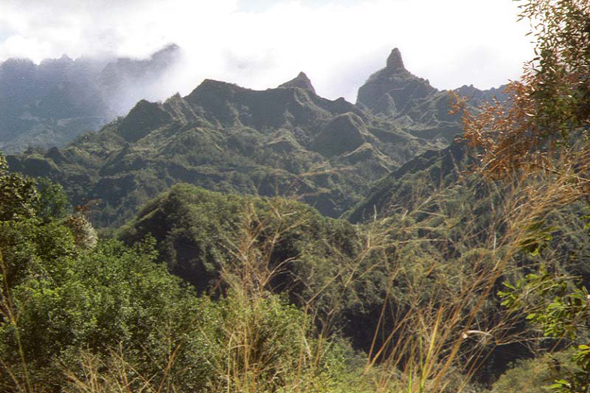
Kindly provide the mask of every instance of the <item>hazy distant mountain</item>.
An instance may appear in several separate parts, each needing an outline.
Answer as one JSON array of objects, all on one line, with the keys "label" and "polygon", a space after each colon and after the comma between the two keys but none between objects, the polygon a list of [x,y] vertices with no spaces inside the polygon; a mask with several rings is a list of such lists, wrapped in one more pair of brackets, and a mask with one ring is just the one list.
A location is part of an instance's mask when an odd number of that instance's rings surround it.
[{"label": "hazy distant mountain", "polygon": [[175,45],[170,45],[144,60],[122,58],[109,60],[90,58],[81,58],[74,60],[65,55],[58,59],[44,60],[38,65],[27,59],[9,59],[0,64],[0,151],[9,152],[21,151],[30,146],[50,147],[64,145],[85,131],[95,131],[114,118],[127,112],[139,99],[143,98],[153,84],[158,81],[174,62],[179,54],[179,48]]},{"label": "hazy distant mountain", "polygon": [[158,83],[162,77],[176,62],[180,55],[181,50],[176,44],[171,44],[152,54],[149,58],[141,60],[126,58],[119,58],[108,63],[97,76],[96,83],[111,107],[113,111],[120,115],[126,114],[139,100],[144,99],[150,96],[152,86]]},{"label": "hazy distant mountain", "polygon": [[503,85],[497,88],[492,88],[488,90],[480,90],[476,88],[472,85],[465,85],[453,91],[457,92],[461,96],[469,98],[469,101],[475,104],[486,102],[492,102],[494,99],[500,102],[504,102],[508,99],[508,95],[505,91],[506,85]]}]

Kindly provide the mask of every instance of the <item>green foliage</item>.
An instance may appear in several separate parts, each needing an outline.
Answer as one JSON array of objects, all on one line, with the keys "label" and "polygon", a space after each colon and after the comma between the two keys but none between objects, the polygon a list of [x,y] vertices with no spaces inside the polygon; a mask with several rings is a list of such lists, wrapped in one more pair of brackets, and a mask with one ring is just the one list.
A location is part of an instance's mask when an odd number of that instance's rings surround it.
[{"label": "green foliage", "polygon": [[574,285],[570,277],[558,277],[543,270],[538,274],[530,274],[513,285],[505,283],[507,290],[498,293],[504,299],[502,304],[513,311],[525,311],[527,320],[541,327],[545,336],[562,340],[569,339],[569,345],[576,347],[570,361],[577,367],[574,369],[564,367],[559,376],[551,386],[552,390],[563,393],[587,391],[590,378],[590,346],[583,344],[577,345],[578,340],[584,340],[590,327],[590,296],[586,287]]},{"label": "green foliage", "polygon": [[587,78],[590,71],[590,30],[589,26],[590,6],[585,0],[560,0],[556,1],[538,0],[520,0],[521,18],[528,18],[536,23],[532,32],[536,39],[535,57],[530,64],[534,89],[530,98],[537,104],[533,116],[535,125],[539,130],[542,138],[555,139],[567,144],[572,131],[582,128],[586,133],[590,120],[590,86]]},{"label": "green foliage", "polygon": [[62,186],[52,182],[44,178],[38,178],[36,185],[39,196],[35,209],[39,218],[44,221],[48,221],[56,219],[64,219],[71,208],[64,190]]},{"label": "green foliage", "polygon": [[232,391],[288,391],[289,387],[299,386],[302,391],[327,392],[330,386],[335,386],[342,377],[340,373],[350,371],[346,365],[347,359],[343,359],[339,353],[345,347],[339,346],[321,339],[315,339],[310,336],[312,329],[310,317],[276,296],[265,296],[261,298],[243,298],[239,293],[233,293],[219,303],[222,321],[216,328],[216,343],[219,349],[212,357],[211,361],[216,363],[215,369],[224,374],[225,378],[218,378],[226,381],[215,387],[213,391],[227,390]]},{"label": "green foliage", "polygon": [[[546,336],[553,337],[565,337],[573,339],[580,328],[579,324],[584,322],[590,310],[588,303],[589,295],[586,287],[575,287],[569,278],[560,278],[543,270],[538,274],[529,274],[524,278],[518,281],[514,287],[508,283],[503,284],[509,289],[498,293],[504,299],[502,304],[510,309],[520,308],[529,310],[527,319],[542,326]],[[538,296],[535,303],[524,306],[521,293],[531,293]]]},{"label": "green foliage", "polygon": [[[101,242],[95,247],[82,247],[77,241],[75,231],[63,216],[65,203],[60,188],[44,181],[39,193],[31,180],[2,172],[0,176],[7,198],[0,200],[0,206],[9,218],[0,220],[0,259],[2,287],[0,295],[0,389],[5,392],[112,391],[200,391],[204,392],[233,391],[262,392],[291,391],[296,386],[300,391],[317,392],[343,391],[344,376],[352,372],[345,356],[351,352],[345,345],[318,338],[309,316],[277,296],[262,292],[260,296],[254,297],[230,290],[228,295],[213,302],[205,296],[199,297],[176,277],[168,274],[166,264],[156,263],[157,254],[152,240],[143,241],[130,248],[115,240]],[[179,198],[212,197],[211,193],[191,193],[178,187]],[[232,204],[212,200],[205,208],[227,208],[230,215]]]},{"label": "green foliage", "polygon": [[4,221],[21,216],[29,216],[33,215],[33,207],[37,200],[38,196],[34,181],[15,174],[8,174],[8,167],[3,156],[0,153],[0,201],[2,201],[0,208],[0,219]]},{"label": "green foliage", "polygon": [[[240,280],[248,269],[252,269],[262,287],[268,290],[287,293],[294,303],[304,305],[308,299],[314,298],[314,306],[326,313],[354,307],[365,300],[349,293],[345,299],[336,300],[340,296],[342,282],[349,278],[339,276],[348,265],[353,267],[361,249],[361,236],[355,227],[344,221],[325,218],[308,206],[288,200],[244,197],[215,193],[184,184],[175,186],[167,193],[149,203],[140,213],[137,219],[124,228],[121,233],[122,239],[131,244],[140,241],[146,236],[154,236],[161,261],[166,261],[171,271],[191,283],[201,292],[209,292],[218,286],[221,275],[225,274],[224,281]],[[376,301],[383,288],[375,288],[371,283],[379,274],[377,269],[365,276],[356,289],[351,287],[345,291],[361,290],[367,293],[374,291],[371,302]],[[357,266],[359,275],[375,261],[366,258],[362,267]]]},{"label": "green foliage", "polygon": [[[60,218],[64,204],[57,187],[44,183],[45,188],[38,193],[32,181],[19,176],[2,173],[0,179],[7,197],[0,200],[0,206],[4,212],[15,212],[0,221],[1,300],[0,337],[0,359],[4,366],[0,375],[0,385],[3,391],[49,389],[56,389],[64,383],[61,371],[82,350],[104,355],[117,346],[124,346],[129,357],[137,361],[138,371],[155,372],[157,365],[146,361],[145,356],[156,358],[164,355],[176,335],[182,335],[190,321],[186,316],[196,313],[200,301],[180,284],[179,280],[167,274],[165,267],[154,263],[155,254],[149,244],[140,245],[136,250],[128,249],[116,242],[108,242],[86,253],[77,247],[72,232]],[[22,195],[45,195],[45,198],[22,198]]]},{"label": "green foliage", "polygon": [[[532,20],[532,33],[536,39],[535,57],[527,66],[521,82],[511,85],[513,106],[505,115],[474,123],[468,133],[474,144],[484,148],[486,166],[499,174],[522,170],[531,172],[543,169],[560,175],[564,185],[556,188],[562,196],[556,203],[566,204],[586,197],[587,192],[588,144],[587,134],[590,121],[590,86],[587,81],[590,70],[590,5],[587,1],[571,0],[522,0],[520,17]],[[589,295],[586,287],[571,278],[556,274],[560,268],[551,259],[536,273],[529,274],[514,285],[506,284],[507,290],[500,292],[504,305],[510,309],[525,312],[528,320],[541,328],[545,336],[557,339],[575,348],[572,358],[575,368],[565,367],[558,373],[551,389],[557,392],[587,392],[590,388],[590,351],[588,345]],[[558,228],[547,229],[542,221],[536,221],[530,229],[530,235],[522,245],[525,252],[543,256],[541,251],[550,239],[549,232]],[[494,140],[494,131],[499,138]]]},{"label": "green foliage", "polygon": [[492,386],[491,393],[504,393],[537,392],[548,393],[552,391],[551,384],[562,367],[572,367],[573,365],[570,360],[571,356],[570,350],[551,354],[541,355],[533,359],[524,359],[510,365],[510,367]]},{"label": "green foliage", "polygon": [[[155,264],[152,247],[147,244],[132,251],[115,242],[106,243],[88,252],[83,252],[76,247],[73,236],[68,227],[56,221],[44,224],[34,218],[0,222],[2,229],[0,242],[3,256],[2,275],[4,283],[2,293],[3,313],[10,311],[11,319],[5,314],[0,329],[3,345],[0,351],[0,358],[6,366],[0,378],[4,390],[13,385],[13,379],[27,378],[33,386],[62,386],[64,381],[60,371],[63,367],[71,367],[69,360],[81,349],[104,355],[119,345],[125,348],[126,355],[136,363],[137,370],[146,373],[155,373],[160,365],[147,362],[147,358],[162,358],[171,344],[178,341],[190,321],[187,316],[197,313],[199,301],[179,284],[178,279],[168,275],[164,266]],[[26,363],[26,369],[19,367],[19,363]]]}]

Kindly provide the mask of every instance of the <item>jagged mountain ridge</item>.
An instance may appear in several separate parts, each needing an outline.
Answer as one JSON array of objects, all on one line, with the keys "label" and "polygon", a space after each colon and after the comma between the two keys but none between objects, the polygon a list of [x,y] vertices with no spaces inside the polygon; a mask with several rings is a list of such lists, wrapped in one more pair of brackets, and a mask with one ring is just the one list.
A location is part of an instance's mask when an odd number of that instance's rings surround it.
[{"label": "jagged mountain ridge", "polygon": [[[9,157],[12,169],[36,176],[47,176],[63,184],[76,203],[85,198],[100,201],[96,220],[102,225],[120,224],[132,215],[142,203],[178,182],[188,182],[210,190],[267,196],[278,195],[297,198],[315,207],[324,215],[336,217],[357,204],[367,193],[371,184],[423,152],[444,147],[447,141],[439,137],[440,132],[418,134],[417,128],[391,117],[377,116],[365,107],[352,104],[343,99],[329,100],[317,95],[308,77],[303,73],[274,89],[258,91],[219,81],[205,80],[187,96],[176,95],[161,103],[142,100],[124,117],[110,124],[97,134],[88,134],[63,149],[52,149],[45,153]],[[404,68],[400,57],[388,60],[388,68]]]},{"label": "jagged mountain ridge", "polygon": [[[450,144],[456,135],[462,132],[458,115],[449,115],[450,103],[450,98],[447,91],[440,91],[432,86],[428,80],[415,76],[405,68],[400,50],[395,47],[388,57],[385,68],[373,74],[358,91],[357,106],[378,117],[395,121],[403,125],[405,131],[417,136],[432,139],[436,138]],[[476,106],[483,101],[490,101],[495,97],[502,102],[507,98],[503,91],[504,87],[483,91],[471,86],[462,87],[455,90],[458,94],[467,97],[472,105]]]},{"label": "jagged mountain ridge", "polygon": [[0,64],[0,151],[13,152],[21,151],[30,146],[44,147],[63,146],[85,131],[96,131],[117,116],[124,114],[140,99],[145,95],[150,85],[157,81],[174,63],[179,55],[179,47],[172,44],[142,60],[123,58],[112,59],[84,58],[72,59],[65,55],[58,59],[46,59],[37,65],[30,60],[22,59],[9,59]]},{"label": "jagged mountain ridge", "polygon": [[343,99],[332,101],[320,97],[308,88],[286,87],[257,91],[222,82],[206,80],[186,97],[175,95],[163,103],[152,103],[142,100],[123,118],[107,126],[99,134],[88,134],[64,149],[52,149],[44,155],[10,156],[11,168],[35,175],[45,175],[63,184],[75,196],[101,200],[104,214],[99,221],[106,223],[123,216],[122,211],[134,211],[141,203],[178,182],[189,182],[212,190],[264,195],[297,196],[328,216],[337,216],[356,203],[366,190],[370,182],[378,179],[410,158],[435,144],[406,133],[392,123],[377,121]]}]

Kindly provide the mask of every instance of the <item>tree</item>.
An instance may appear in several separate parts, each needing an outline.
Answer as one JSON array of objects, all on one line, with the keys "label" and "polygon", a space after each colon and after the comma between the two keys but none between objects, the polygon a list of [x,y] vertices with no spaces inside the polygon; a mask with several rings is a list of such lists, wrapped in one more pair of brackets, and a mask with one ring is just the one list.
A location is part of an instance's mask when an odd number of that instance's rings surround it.
[{"label": "tree", "polygon": [[[508,84],[509,101],[505,106],[497,102],[483,106],[478,114],[474,115],[463,109],[464,116],[465,138],[478,152],[481,163],[477,170],[487,178],[498,179],[527,178],[542,174],[544,180],[553,183],[542,188],[543,192],[553,193],[550,204],[545,204],[545,210],[560,205],[567,205],[584,198],[589,201],[590,181],[588,177],[590,173],[590,3],[586,0],[519,0],[520,18],[530,20],[532,33],[536,40],[535,57],[526,64],[522,78]],[[579,343],[589,339],[583,332],[590,327],[590,298],[584,286],[542,270],[537,274],[531,274],[499,293],[504,299],[504,305],[515,311],[525,311],[528,320],[540,326],[546,336],[562,340],[567,339],[576,347],[572,359],[577,369],[560,368],[559,374],[551,388],[555,391],[566,393],[590,392],[590,347]],[[531,222],[535,228],[523,249],[529,252],[538,253],[540,245],[548,239],[546,230],[538,229],[543,208],[539,209]],[[532,244],[536,247],[525,247]]]},{"label": "tree", "polygon": [[[259,283],[258,276],[247,282],[252,275],[240,275],[241,266],[258,262],[259,252],[245,253],[253,260],[236,262],[236,271],[222,275],[238,277],[228,281],[229,294],[214,301],[206,296],[197,296],[195,290],[167,271],[167,263],[156,263],[157,254],[153,238],[138,240],[132,248],[112,239],[90,243],[81,225],[82,216],[66,216],[67,201],[58,186],[41,180],[39,189],[35,181],[18,174],[8,174],[5,160],[0,157],[0,392],[126,391],[174,392],[263,391],[347,391],[336,387],[350,371],[344,359],[351,354],[347,345],[319,338],[310,316],[277,295],[270,295]],[[179,197],[211,199],[210,195],[192,195],[181,188]],[[233,204],[216,202],[229,213]],[[249,289],[260,287],[254,297]]]},{"label": "tree", "polygon": [[[66,215],[67,202],[60,187],[46,181],[36,181],[17,174],[9,174],[4,158],[0,157],[0,392],[62,391],[67,382],[63,374],[64,369],[72,377],[81,378],[85,374],[76,370],[86,354],[104,362],[116,348],[124,348],[124,363],[135,372],[150,376],[154,385],[171,380],[184,381],[185,391],[199,390],[207,369],[204,365],[205,351],[171,351],[182,344],[183,349],[198,340],[201,318],[210,318],[203,309],[208,299],[198,299],[191,289],[183,287],[179,279],[169,274],[164,265],[154,263],[156,254],[149,242],[130,248],[116,241],[101,242],[96,248],[78,242],[77,229]],[[186,356],[200,360],[188,367],[179,362],[167,368],[167,363],[172,355],[181,359]]]},{"label": "tree", "polygon": [[38,199],[38,194],[34,181],[16,174],[8,174],[8,166],[4,157],[0,153],[0,202],[0,220],[9,220],[21,216],[30,216],[34,215],[34,206]]},{"label": "tree", "polygon": [[[553,170],[556,161],[574,157],[569,155],[580,140],[584,142],[584,152],[588,150],[587,142],[590,131],[590,3],[585,0],[515,0],[520,2],[520,19],[530,19],[531,33],[536,39],[535,57],[526,64],[521,79],[510,83],[507,88],[509,99],[505,106],[497,102],[483,107],[482,112],[477,117],[464,110],[465,139],[480,151],[482,173],[494,177],[504,177],[519,171],[542,170]],[[587,154],[576,154],[578,160],[587,160]],[[587,162],[582,169],[587,170]],[[578,173],[584,172],[579,168]]]}]

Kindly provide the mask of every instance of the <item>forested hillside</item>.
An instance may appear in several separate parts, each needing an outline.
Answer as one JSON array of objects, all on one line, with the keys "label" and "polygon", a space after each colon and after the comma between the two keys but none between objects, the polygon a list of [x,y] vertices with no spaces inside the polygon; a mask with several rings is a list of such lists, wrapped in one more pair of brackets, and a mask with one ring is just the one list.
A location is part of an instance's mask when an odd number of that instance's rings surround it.
[{"label": "forested hillside", "polygon": [[[33,176],[44,176],[61,183],[77,205],[84,199],[98,202],[94,221],[101,226],[121,224],[137,212],[139,206],[177,182],[186,182],[216,191],[267,196],[279,195],[300,200],[316,208],[324,215],[338,217],[366,196],[370,185],[417,155],[446,146],[460,131],[460,118],[448,114],[449,94],[428,87],[428,94],[415,96],[411,86],[428,86],[427,82],[410,74],[403,66],[400,53],[396,48],[390,56],[386,67],[374,76],[360,89],[358,107],[342,99],[331,101],[317,95],[309,79],[303,73],[275,89],[256,91],[223,82],[206,80],[186,97],[176,95],[161,103],[152,103],[142,100],[125,117],[110,124],[95,134],[88,133],[65,148],[7,157],[12,169]],[[377,87],[383,91],[377,98],[385,100],[384,96],[421,106],[423,117],[410,119],[406,109],[399,113],[393,108],[385,115],[362,103],[363,91]],[[474,94],[473,103],[481,98]]]},{"label": "forested hillside", "polygon": [[[590,294],[590,243],[588,225],[590,98],[590,5],[580,0],[550,2],[523,0],[520,16],[540,23],[533,31],[539,56],[526,66],[522,78],[498,89],[482,91],[468,85],[451,92],[440,91],[406,69],[399,49],[392,50],[384,68],[371,75],[359,90],[357,103],[322,98],[304,72],[275,88],[256,90],[207,79],[186,96],[175,95],[162,102],[138,101],[129,112],[94,132],[86,132],[64,147],[34,148],[20,154],[0,155],[0,391],[10,392],[303,392],[512,393],[533,392],[578,393],[590,390]],[[0,108],[21,122],[33,108],[47,111],[47,118],[78,116],[85,107],[108,114],[106,101],[85,101],[86,93],[49,95],[47,107],[38,92],[20,96],[15,86],[14,101]],[[124,102],[122,79],[150,80],[169,66],[167,57],[179,49],[172,47],[146,61],[119,60],[100,69],[114,102]],[[64,58],[36,66],[11,60],[0,65],[0,71],[23,67],[39,72],[49,69],[75,69],[81,61]]]}]

